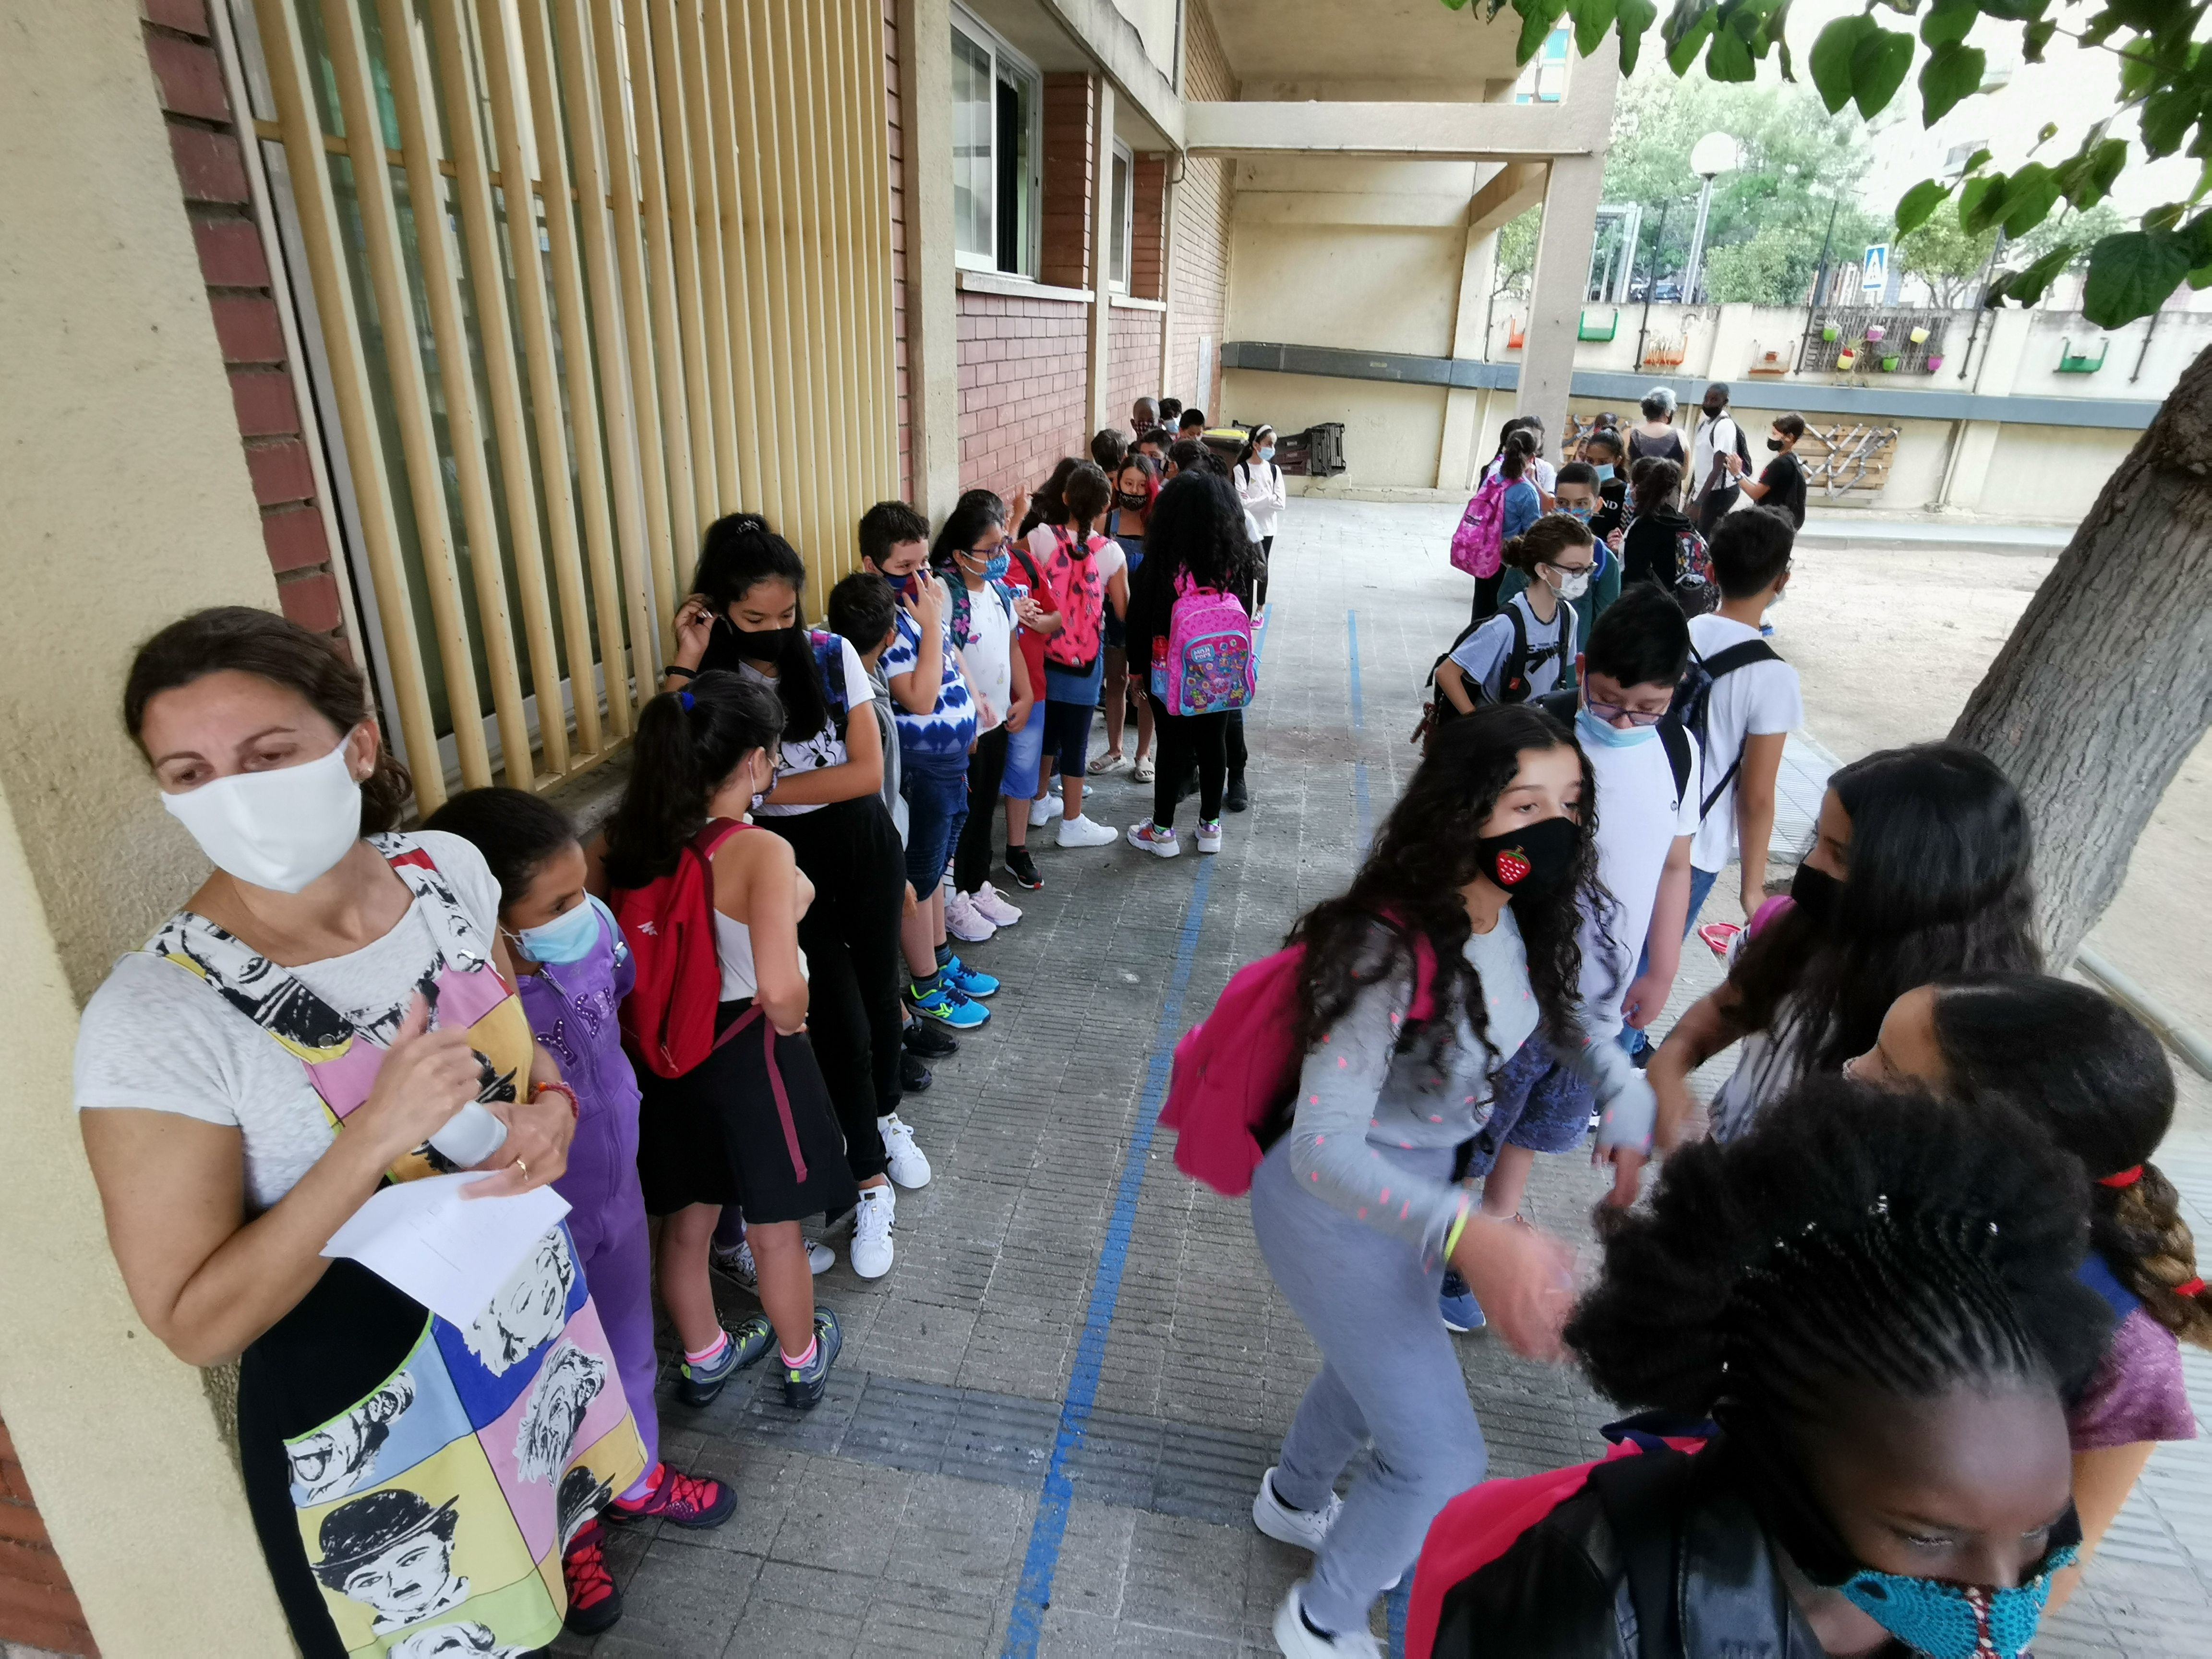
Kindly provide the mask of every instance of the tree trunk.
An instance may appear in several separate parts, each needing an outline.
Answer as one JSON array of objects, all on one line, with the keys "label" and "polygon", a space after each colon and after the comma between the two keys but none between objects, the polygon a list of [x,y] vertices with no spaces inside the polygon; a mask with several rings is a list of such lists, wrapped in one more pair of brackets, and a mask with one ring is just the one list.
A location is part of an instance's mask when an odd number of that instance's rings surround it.
[{"label": "tree trunk", "polygon": [[2134,449],[2115,471],[1971,697],[1951,734],[1997,761],[2021,789],[2034,823],[2041,938],[2053,967],[2065,963],[2120,888],[2137,837],[2182,763],[2212,723],[2212,349],[2190,366]]}]

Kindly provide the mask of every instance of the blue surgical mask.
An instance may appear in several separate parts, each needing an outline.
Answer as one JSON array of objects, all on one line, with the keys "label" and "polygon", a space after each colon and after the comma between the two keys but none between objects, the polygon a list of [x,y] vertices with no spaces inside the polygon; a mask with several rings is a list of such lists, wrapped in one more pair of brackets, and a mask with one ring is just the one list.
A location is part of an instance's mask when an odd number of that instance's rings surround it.
[{"label": "blue surgical mask", "polygon": [[580,961],[599,945],[602,937],[600,922],[603,915],[616,938],[620,938],[619,927],[604,903],[594,896],[586,893],[583,901],[542,927],[508,931],[525,957],[542,963],[565,964]]},{"label": "blue surgical mask", "polygon": [[1942,1581],[1861,1568],[1838,1587],[1844,1596],[1911,1650],[1931,1659],[1972,1659],[1992,1654],[2002,1659],[2015,1659],[2035,1637],[2054,1574],[2078,1559],[2079,1547],[2069,1543],[2051,1551],[2024,1584],[1998,1588],[1966,1587]]},{"label": "blue surgical mask", "polygon": [[1634,726],[1624,730],[1598,719],[1585,708],[1577,710],[1576,723],[1578,733],[1586,743],[1610,748],[1625,749],[1638,746],[1650,740],[1657,735],[1656,726]]},{"label": "blue surgical mask", "polygon": [[987,562],[984,572],[985,579],[989,581],[997,581],[1004,579],[1010,567],[1010,559],[1008,555],[1002,551],[994,554]]},{"label": "blue surgical mask", "polygon": [[1274,446],[1268,445],[1260,447],[1257,453],[1260,459],[1266,462],[1272,462],[1275,451]]},{"label": "blue surgical mask", "polygon": [[1593,517],[1595,510],[1594,504],[1587,503],[1562,504],[1559,509],[1586,525]]},{"label": "blue surgical mask", "polygon": [[1611,464],[1592,464],[1600,483],[1612,480],[1615,476],[1615,469]]}]

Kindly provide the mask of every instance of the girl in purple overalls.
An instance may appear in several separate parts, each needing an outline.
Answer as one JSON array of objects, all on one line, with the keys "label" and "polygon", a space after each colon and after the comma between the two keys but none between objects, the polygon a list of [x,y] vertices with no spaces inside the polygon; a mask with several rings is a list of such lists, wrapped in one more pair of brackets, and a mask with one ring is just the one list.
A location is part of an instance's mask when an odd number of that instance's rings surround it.
[{"label": "girl in purple overalls", "polygon": [[605,905],[585,891],[586,858],[571,825],[560,811],[532,793],[487,787],[453,796],[425,825],[466,838],[480,850],[501,887],[500,922],[518,969],[522,1004],[536,1041],[555,1055],[578,1103],[579,1121],[565,1175],[553,1184],[573,1207],[567,1221],[644,1443],[647,1473],[608,1506],[606,1517],[617,1522],[653,1517],[685,1528],[716,1528],[734,1511],[736,1494],[725,1483],[670,1471],[659,1459],[651,1244],[638,1170],[640,1090],[623,1045],[617,1012],[635,972],[620,929]]}]

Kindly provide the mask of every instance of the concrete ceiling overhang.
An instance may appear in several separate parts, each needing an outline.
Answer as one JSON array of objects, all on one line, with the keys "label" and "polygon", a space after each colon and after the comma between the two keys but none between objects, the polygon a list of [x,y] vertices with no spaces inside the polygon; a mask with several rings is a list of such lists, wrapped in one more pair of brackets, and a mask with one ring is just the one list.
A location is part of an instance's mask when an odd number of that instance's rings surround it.
[{"label": "concrete ceiling overhang", "polygon": [[[1305,82],[1406,83],[1409,96],[1432,102],[1459,97],[1479,102],[1495,94],[1486,89],[1498,81],[1511,82],[1519,72],[1513,58],[1521,25],[1518,14],[1507,9],[1495,22],[1482,20],[1480,0],[1457,12],[1436,0],[1206,0],[1224,52],[1246,98],[1328,94],[1304,91]],[[1365,98],[1390,97],[1380,90],[1362,89]]]}]

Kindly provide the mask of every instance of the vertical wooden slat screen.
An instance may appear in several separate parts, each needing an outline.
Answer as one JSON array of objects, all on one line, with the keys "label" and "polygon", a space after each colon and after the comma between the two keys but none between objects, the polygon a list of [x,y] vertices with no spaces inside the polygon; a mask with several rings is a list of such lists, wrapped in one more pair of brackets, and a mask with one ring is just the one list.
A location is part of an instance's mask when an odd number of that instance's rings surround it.
[{"label": "vertical wooden slat screen", "polygon": [[277,118],[260,130],[284,144],[292,191],[276,210],[296,216],[325,352],[317,397],[342,432],[352,485],[347,527],[374,599],[371,640],[424,812],[459,783],[544,787],[596,763],[627,736],[673,641],[671,621],[708,522],[732,510],[762,511],[809,561],[811,609],[856,561],[855,517],[896,489],[896,460],[885,96],[880,0],[253,0]]}]

